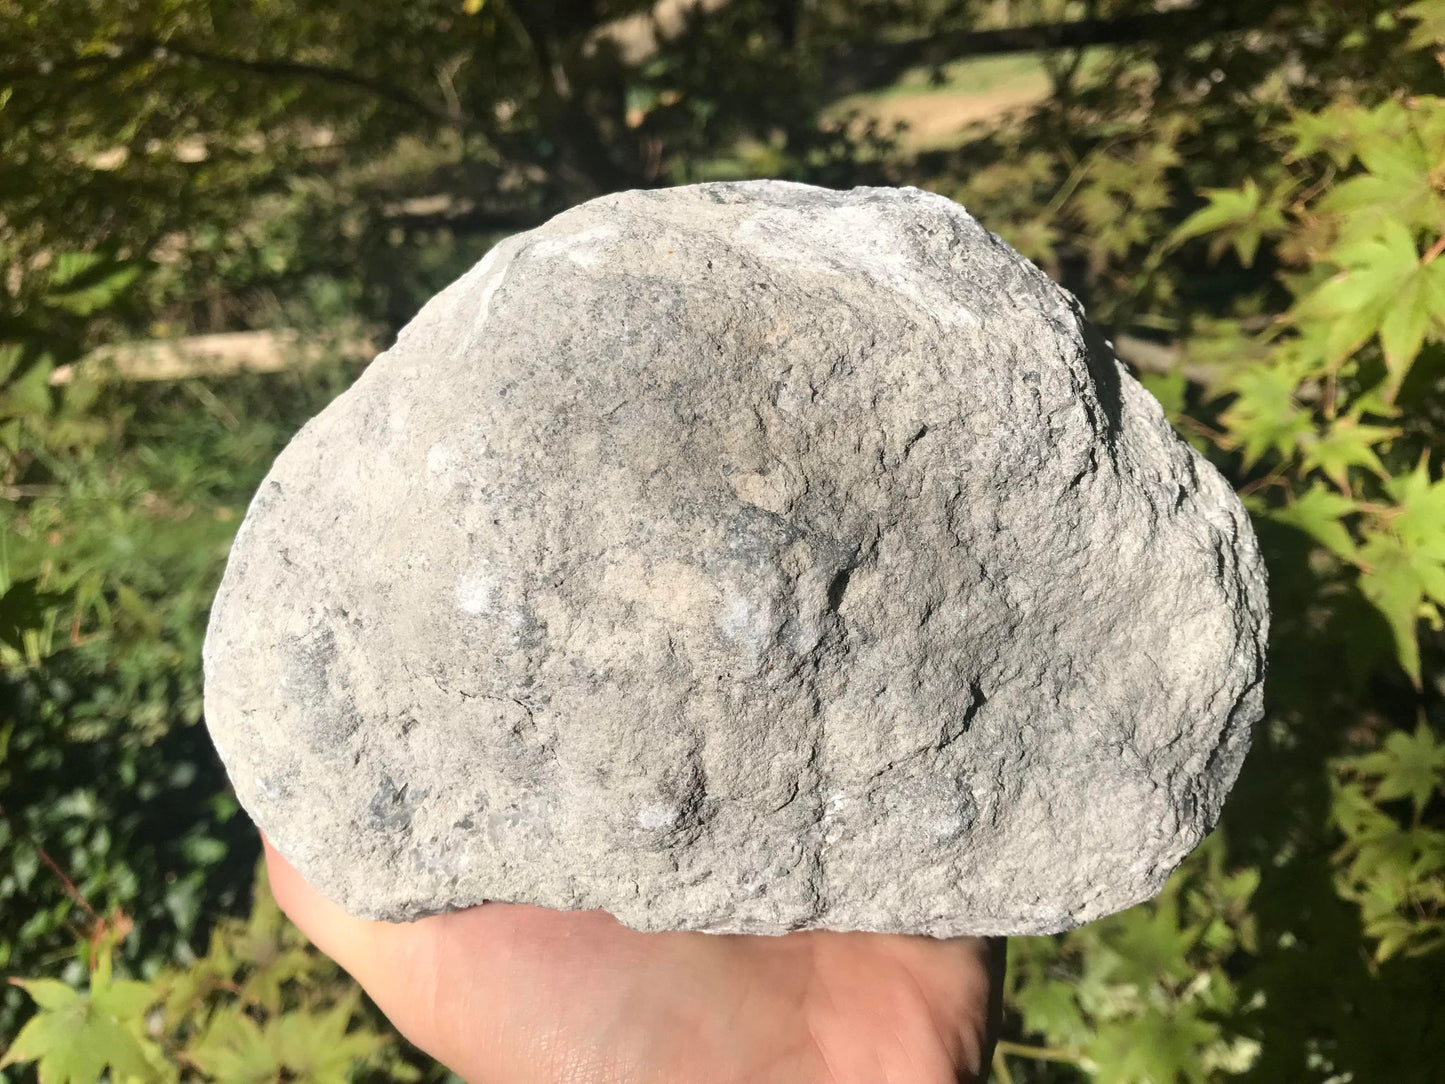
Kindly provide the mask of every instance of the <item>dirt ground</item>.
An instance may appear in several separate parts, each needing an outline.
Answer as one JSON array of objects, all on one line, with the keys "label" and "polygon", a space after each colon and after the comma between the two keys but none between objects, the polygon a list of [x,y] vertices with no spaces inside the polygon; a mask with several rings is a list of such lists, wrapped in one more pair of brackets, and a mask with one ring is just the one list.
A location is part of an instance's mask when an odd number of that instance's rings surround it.
[{"label": "dirt ground", "polygon": [[899,93],[880,98],[853,97],[838,103],[830,112],[839,113],[856,110],[864,117],[876,120],[887,130],[902,125],[900,140],[906,148],[916,150],[936,149],[954,144],[968,126],[994,120],[1004,115],[1036,104],[1047,96],[1050,86],[1045,75],[1039,74],[1019,78],[983,92],[926,92],[914,94]]}]

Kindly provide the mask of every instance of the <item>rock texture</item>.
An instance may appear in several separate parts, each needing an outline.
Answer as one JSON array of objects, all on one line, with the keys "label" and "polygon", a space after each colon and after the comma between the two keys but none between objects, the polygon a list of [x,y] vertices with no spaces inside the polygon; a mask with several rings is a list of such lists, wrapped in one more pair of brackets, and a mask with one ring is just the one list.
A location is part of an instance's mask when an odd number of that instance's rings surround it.
[{"label": "rock texture", "polygon": [[502,245],[432,301],[351,389],[299,432],[262,485],[239,534],[213,612],[206,653],[206,718],[245,808],[309,880],[358,916],[403,918],[495,900],[607,910],[635,928],[765,932],[815,927],[949,934],[1046,932],[1072,926],[1148,898],[1215,821],[1259,715],[1266,614],[1264,574],[1247,516],[1222,478],[1170,430],[1158,406],[1086,326],[1074,300],[952,202],[911,189],[830,190],[760,181],[598,198]]}]

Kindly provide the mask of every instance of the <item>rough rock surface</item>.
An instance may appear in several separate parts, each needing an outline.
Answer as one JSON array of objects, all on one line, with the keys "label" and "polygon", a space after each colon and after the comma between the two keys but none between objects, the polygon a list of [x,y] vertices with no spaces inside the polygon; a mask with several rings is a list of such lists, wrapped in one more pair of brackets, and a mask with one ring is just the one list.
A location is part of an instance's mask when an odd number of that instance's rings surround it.
[{"label": "rough rock surface", "polygon": [[245,519],[214,607],[206,649],[206,716],[245,808],[309,880],[358,916],[402,918],[496,900],[607,910],[635,928],[765,932],[817,927],[952,934],[1044,932],[1069,927],[1148,898],[1215,821],[1259,717],[1266,611],[1264,575],[1249,521],[1225,481],[1170,430],[1156,402],[1117,364],[1066,293],[950,201],[907,188],[835,192],[774,181],[608,195],[505,242],[428,305],[348,392],[306,426],[276,462]]}]

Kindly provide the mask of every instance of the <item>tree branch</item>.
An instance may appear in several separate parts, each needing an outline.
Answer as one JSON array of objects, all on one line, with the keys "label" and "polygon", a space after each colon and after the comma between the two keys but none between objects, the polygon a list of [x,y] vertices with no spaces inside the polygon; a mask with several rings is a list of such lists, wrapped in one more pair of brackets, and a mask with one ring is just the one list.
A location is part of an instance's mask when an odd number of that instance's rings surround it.
[{"label": "tree branch", "polygon": [[463,118],[424,101],[408,91],[375,77],[338,67],[286,59],[250,58],[222,53],[181,42],[145,38],[126,41],[108,54],[68,57],[0,71],[0,85],[99,68],[119,72],[149,62],[160,63],[174,59],[261,75],[313,80],[365,91],[373,96],[435,121],[452,124],[462,123]]},{"label": "tree branch", "polygon": [[1186,41],[1249,28],[1265,20],[1270,6],[1262,3],[1251,20],[1203,3],[1188,7],[1112,18],[1086,19],[1074,22],[979,31],[951,31],[903,41],[860,44],[834,57],[827,66],[830,85],[840,93],[855,93],[890,84],[910,68],[937,66],[965,57],[1174,40]]},{"label": "tree branch", "polygon": [[219,53],[182,43],[156,42],[151,46],[156,50],[199,63],[262,75],[279,76],[315,80],[367,91],[374,96],[441,123],[458,123],[461,118],[422,100],[408,91],[369,75],[331,66],[281,59],[252,59]]}]

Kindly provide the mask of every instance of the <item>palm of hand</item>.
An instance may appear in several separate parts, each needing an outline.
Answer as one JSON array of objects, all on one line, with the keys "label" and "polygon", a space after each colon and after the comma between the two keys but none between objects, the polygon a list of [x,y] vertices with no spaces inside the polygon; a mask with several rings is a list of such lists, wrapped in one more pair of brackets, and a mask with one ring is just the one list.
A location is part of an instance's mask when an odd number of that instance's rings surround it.
[{"label": "palm of hand", "polygon": [[906,1084],[979,1080],[987,1060],[1001,952],[980,939],[937,940],[887,935],[814,932],[768,937],[637,933],[599,912],[564,912],[498,903],[403,925],[358,921],[316,893],[268,845],[267,854],[273,892],[285,911],[317,945],[350,971],[405,1036],[473,1084],[591,1084],[760,1082]]}]

